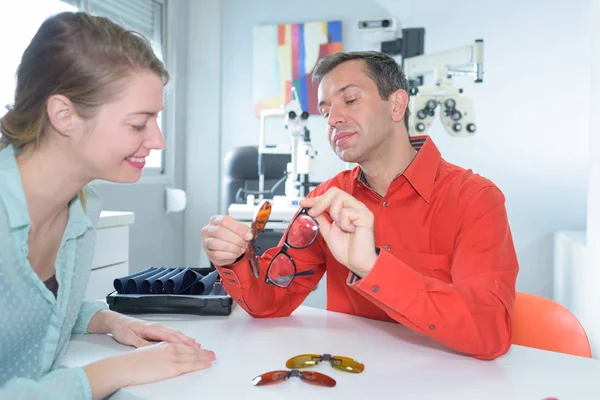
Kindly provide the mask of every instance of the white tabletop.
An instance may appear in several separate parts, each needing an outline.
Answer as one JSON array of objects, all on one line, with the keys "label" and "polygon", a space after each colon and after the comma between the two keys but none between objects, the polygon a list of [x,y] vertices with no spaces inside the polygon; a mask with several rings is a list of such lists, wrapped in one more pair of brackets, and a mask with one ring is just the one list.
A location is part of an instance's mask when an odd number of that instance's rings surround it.
[{"label": "white tabletop", "polygon": [[[372,399],[380,397],[399,399],[490,400],[541,400],[550,396],[565,400],[600,399],[600,361],[517,346],[513,346],[506,355],[493,361],[483,361],[456,354],[425,337],[397,324],[378,321],[301,306],[288,318],[254,319],[237,306],[230,316],[213,317],[182,315],[143,315],[144,319],[160,322],[193,337],[206,348],[216,351],[217,360],[211,368],[152,384],[122,389],[112,399],[304,399]],[[334,378],[338,384],[332,388],[318,387],[307,384],[295,377],[273,386],[255,387],[250,381],[259,374],[284,368],[287,358],[304,353],[326,353],[351,357],[366,364],[363,374],[351,374],[333,369],[327,362],[308,370],[321,372]],[[105,357],[133,350],[104,335],[74,336],[62,365],[67,366],[81,366]]]},{"label": "white tabletop", "polygon": [[98,229],[107,228],[118,226],[129,225],[133,224],[135,219],[135,214],[132,212],[105,211],[102,211],[99,220],[98,225]]}]

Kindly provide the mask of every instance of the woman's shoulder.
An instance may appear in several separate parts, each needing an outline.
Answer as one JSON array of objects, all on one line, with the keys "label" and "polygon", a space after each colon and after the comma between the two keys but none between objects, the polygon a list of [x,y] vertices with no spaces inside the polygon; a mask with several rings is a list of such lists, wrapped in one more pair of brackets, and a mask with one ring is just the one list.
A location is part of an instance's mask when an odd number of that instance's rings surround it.
[{"label": "woman's shoulder", "polygon": [[95,228],[98,224],[100,214],[102,210],[102,200],[100,196],[96,190],[90,185],[86,185],[82,190],[85,196],[85,212],[88,217],[92,223]]}]

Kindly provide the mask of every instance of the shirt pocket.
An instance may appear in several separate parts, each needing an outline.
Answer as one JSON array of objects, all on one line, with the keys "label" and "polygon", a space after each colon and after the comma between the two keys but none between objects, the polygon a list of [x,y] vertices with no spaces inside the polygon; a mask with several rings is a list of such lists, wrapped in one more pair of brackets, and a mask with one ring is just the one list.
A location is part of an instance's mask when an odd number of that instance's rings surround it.
[{"label": "shirt pocket", "polygon": [[425,276],[434,278],[449,283],[451,282],[451,276],[452,254],[435,254],[429,253],[411,252],[412,267],[418,272]]}]

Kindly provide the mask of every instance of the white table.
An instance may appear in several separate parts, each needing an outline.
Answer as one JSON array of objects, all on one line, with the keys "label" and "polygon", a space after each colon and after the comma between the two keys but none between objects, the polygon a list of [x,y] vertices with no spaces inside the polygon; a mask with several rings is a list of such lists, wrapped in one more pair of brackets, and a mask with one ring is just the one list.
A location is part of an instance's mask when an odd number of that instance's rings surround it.
[{"label": "white table", "polygon": [[[302,306],[289,317],[272,319],[254,319],[237,306],[228,317],[206,317],[182,315],[143,315],[145,319],[160,322],[193,337],[206,348],[216,351],[217,359],[211,368],[148,385],[126,388],[116,393],[112,399],[301,399],[373,399],[377,398],[467,400],[540,400],[552,396],[562,400],[600,399],[600,361],[516,346],[512,347],[508,354],[493,361],[483,361],[456,354],[426,338],[397,324],[371,320]],[[365,372],[356,375],[335,370],[327,362],[309,369],[327,374],[337,381],[336,387],[330,388],[312,386],[295,377],[273,386],[256,387],[251,384],[252,379],[262,373],[284,368],[287,358],[303,353],[327,353],[351,357],[365,364]],[[132,350],[103,335],[74,336],[62,364],[66,366],[81,366],[102,358]]]}]

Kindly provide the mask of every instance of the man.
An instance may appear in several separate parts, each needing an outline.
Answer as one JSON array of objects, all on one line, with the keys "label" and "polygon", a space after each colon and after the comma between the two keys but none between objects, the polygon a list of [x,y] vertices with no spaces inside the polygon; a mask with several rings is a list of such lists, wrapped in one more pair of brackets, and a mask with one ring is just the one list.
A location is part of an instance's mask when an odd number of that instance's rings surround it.
[{"label": "man", "polygon": [[353,171],[344,171],[318,186],[301,204],[320,224],[320,234],[312,245],[301,250],[287,249],[295,261],[297,273],[289,287],[283,288],[265,282],[265,274],[269,264],[281,247],[267,250],[259,260],[260,278],[254,278],[245,252],[252,235],[247,227],[228,216],[215,216],[202,231],[204,249],[212,263],[217,266],[227,291],[247,312],[256,317],[286,317],[300,305],[327,270],[327,310],[387,321],[395,321],[463,353],[482,359],[493,359],[507,352],[510,346],[512,327],[512,314],[518,265],[501,191],[489,180],[445,161],[430,137],[408,138],[407,79],[393,58],[376,52],[336,53],[321,60],[313,73],[318,89],[319,110],[327,122],[329,143],[342,160],[359,164]]}]

